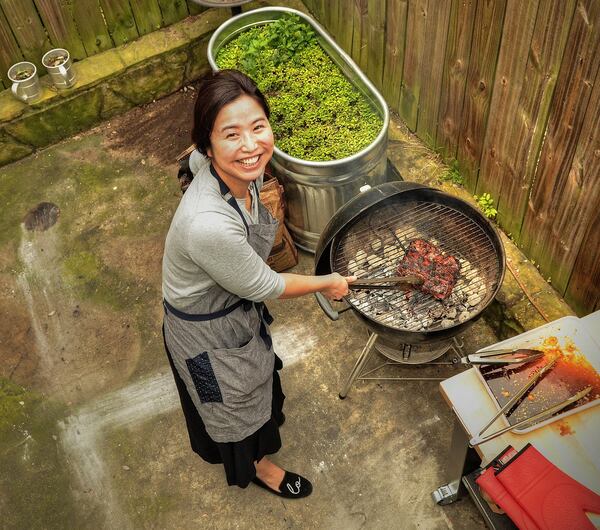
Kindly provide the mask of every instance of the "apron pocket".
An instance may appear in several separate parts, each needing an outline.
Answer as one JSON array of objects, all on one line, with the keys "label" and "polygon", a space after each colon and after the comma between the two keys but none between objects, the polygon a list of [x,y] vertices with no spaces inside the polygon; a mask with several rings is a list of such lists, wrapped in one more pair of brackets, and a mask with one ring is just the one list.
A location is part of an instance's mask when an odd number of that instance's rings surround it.
[{"label": "apron pocket", "polygon": [[215,374],[225,402],[243,402],[269,381],[273,374],[275,358],[273,352],[266,349],[264,342],[257,332],[248,343],[238,348],[230,349],[213,349],[209,354]]},{"label": "apron pocket", "polygon": [[186,364],[201,402],[203,403],[214,402],[223,402],[222,395],[207,352],[203,352],[193,358],[186,359]]}]

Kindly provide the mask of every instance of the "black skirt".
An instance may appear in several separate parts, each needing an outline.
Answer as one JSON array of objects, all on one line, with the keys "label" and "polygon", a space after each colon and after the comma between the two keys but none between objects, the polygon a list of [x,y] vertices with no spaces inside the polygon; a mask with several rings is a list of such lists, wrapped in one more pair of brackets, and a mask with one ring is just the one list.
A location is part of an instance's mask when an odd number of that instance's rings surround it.
[{"label": "black skirt", "polygon": [[281,447],[281,440],[279,432],[279,426],[283,421],[283,404],[285,397],[283,393],[278,372],[283,366],[281,359],[275,354],[275,366],[273,376],[273,383],[272,414],[270,419],[257,431],[240,441],[223,443],[213,441],[206,431],[205,426],[188,392],[185,384],[179,375],[175,367],[170,353],[165,342],[165,348],[177,387],[187,427],[191,445],[193,451],[206,461],[212,464],[223,464],[228,484],[246,488],[256,475],[255,462],[261,460],[264,456],[276,453]]}]

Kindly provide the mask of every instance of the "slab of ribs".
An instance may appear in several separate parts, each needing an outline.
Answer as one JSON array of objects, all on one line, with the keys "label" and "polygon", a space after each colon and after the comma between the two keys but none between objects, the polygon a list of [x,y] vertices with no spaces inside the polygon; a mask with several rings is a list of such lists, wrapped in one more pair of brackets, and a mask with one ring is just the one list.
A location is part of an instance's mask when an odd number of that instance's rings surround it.
[{"label": "slab of ribs", "polygon": [[440,301],[449,297],[459,277],[460,263],[454,256],[442,253],[438,247],[424,239],[416,239],[411,241],[404,256],[398,266],[397,271],[400,276],[415,275],[423,279],[423,284],[416,288],[420,291],[429,294]]}]

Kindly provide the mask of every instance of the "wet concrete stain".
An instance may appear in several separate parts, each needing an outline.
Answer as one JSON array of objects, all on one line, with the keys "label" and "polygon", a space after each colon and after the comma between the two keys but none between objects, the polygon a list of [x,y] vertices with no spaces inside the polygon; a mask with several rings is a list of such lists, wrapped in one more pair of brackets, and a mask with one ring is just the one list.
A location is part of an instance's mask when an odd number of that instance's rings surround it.
[{"label": "wet concrete stain", "polygon": [[55,204],[48,202],[41,202],[27,213],[23,221],[23,223],[26,229],[32,231],[32,230],[45,231],[57,222],[60,212],[60,208]]}]

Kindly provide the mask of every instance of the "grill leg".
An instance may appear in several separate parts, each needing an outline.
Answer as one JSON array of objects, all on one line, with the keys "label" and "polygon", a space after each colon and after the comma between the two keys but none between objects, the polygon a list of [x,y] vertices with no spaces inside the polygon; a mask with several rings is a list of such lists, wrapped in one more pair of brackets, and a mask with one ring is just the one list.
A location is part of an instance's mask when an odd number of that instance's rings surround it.
[{"label": "grill leg", "polygon": [[466,491],[462,483],[462,476],[470,473],[478,467],[481,461],[477,455],[474,449],[469,447],[469,439],[459,420],[455,418],[454,426],[451,444],[450,453],[447,460],[450,464],[447,472],[450,482],[441,486],[436,490],[432,492],[433,501],[440,505],[444,505],[452,503],[459,499]]},{"label": "grill leg", "polygon": [[341,391],[339,394],[339,399],[345,399],[352,385],[357,378],[359,376],[369,357],[373,347],[378,337],[377,333],[373,333],[369,338],[352,371]]}]

